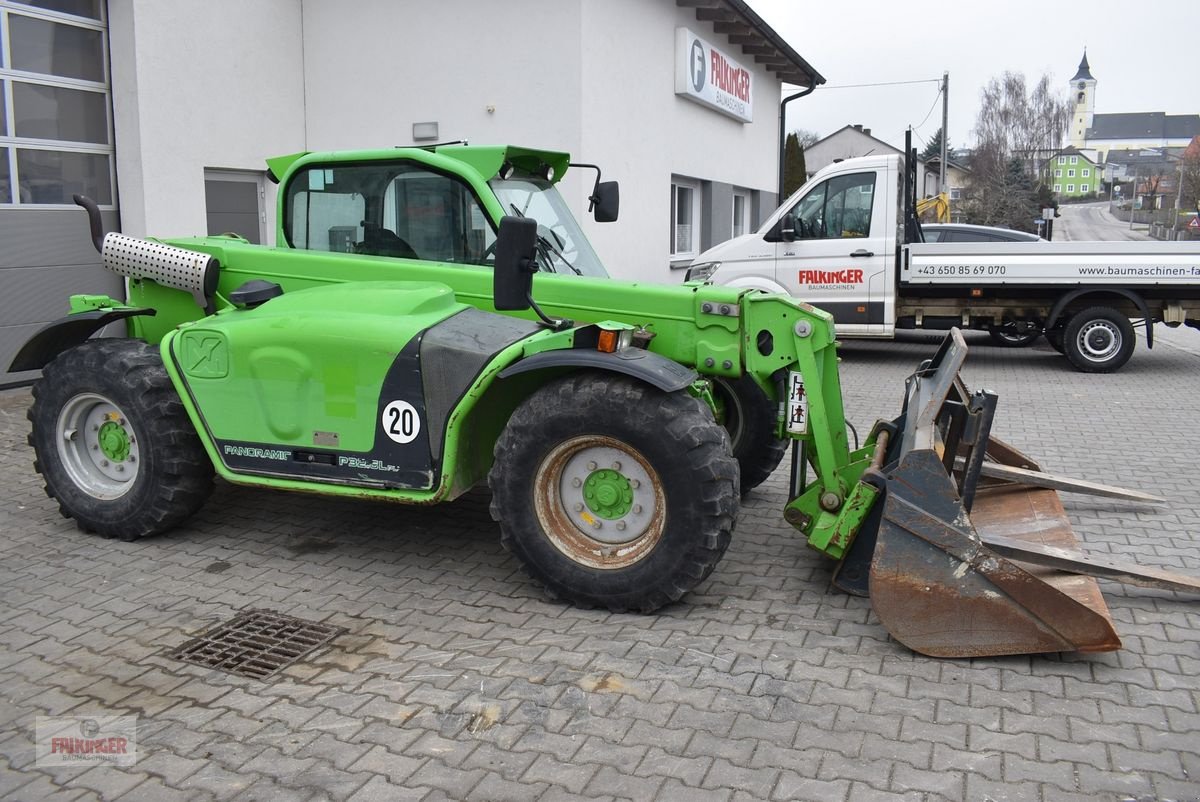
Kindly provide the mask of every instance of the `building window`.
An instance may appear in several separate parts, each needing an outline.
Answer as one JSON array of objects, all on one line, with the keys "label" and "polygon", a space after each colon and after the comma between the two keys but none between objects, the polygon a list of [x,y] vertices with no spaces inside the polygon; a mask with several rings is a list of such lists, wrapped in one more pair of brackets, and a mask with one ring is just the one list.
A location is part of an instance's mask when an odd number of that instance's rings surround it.
[{"label": "building window", "polygon": [[744,235],[750,230],[750,223],[749,219],[750,207],[749,197],[746,193],[735,191],[732,197],[732,237],[738,237]]},{"label": "building window", "polygon": [[1075,190],[1075,185],[1073,184],[1067,184],[1066,191],[1069,193],[1073,193]]},{"label": "building window", "polygon": [[1070,157],[1070,164],[1074,165],[1078,163],[1078,157],[1074,155]]},{"label": "building window", "polygon": [[1085,193],[1089,192],[1090,185],[1088,184],[1081,184],[1080,189],[1081,193]]},{"label": "building window", "polygon": [[1058,159],[1058,164],[1063,165],[1067,164],[1066,163],[1066,157],[1064,156],[1059,156]]},{"label": "building window", "polygon": [[1067,173],[1067,177],[1075,177],[1075,172],[1077,172],[1073,169],[1069,169]]},{"label": "building window", "polygon": [[671,223],[670,254],[673,259],[680,259],[693,257],[699,253],[700,215],[700,187],[698,183],[674,177],[671,186]]},{"label": "building window", "polygon": [[1061,178],[1062,176],[1062,170],[1060,169],[1055,169],[1054,173],[1056,177]]},{"label": "building window", "polygon": [[103,2],[99,0],[0,0],[0,205],[72,206],[72,194],[86,194],[103,207],[115,208],[114,155]]},{"label": "building window", "polygon": [[962,189],[957,187],[952,187],[950,190],[950,200],[960,200],[962,197]]},{"label": "building window", "polygon": [[1062,185],[1058,183],[1054,183],[1054,192],[1059,194],[1062,190]]},{"label": "building window", "polygon": [[1090,173],[1091,173],[1090,169],[1086,168],[1084,168],[1081,172],[1081,176],[1084,177],[1090,177]]}]

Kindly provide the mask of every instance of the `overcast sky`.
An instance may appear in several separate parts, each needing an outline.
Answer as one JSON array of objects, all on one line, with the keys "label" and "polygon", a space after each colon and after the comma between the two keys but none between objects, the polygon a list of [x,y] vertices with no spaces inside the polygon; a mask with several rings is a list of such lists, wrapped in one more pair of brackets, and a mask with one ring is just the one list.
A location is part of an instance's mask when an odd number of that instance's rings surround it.
[{"label": "overcast sky", "polygon": [[788,131],[803,127],[825,136],[847,124],[860,123],[886,142],[902,148],[904,129],[911,125],[928,141],[942,124],[938,84],[944,70],[950,73],[949,134],[952,147],[970,146],[982,85],[1005,71],[1022,72],[1031,86],[1045,72],[1064,93],[1085,49],[1096,82],[1096,113],[1163,111],[1172,114],[1200,114],[1200,4],[1194,0],[1172,3],[1097,0],[1082,5],[1054,0],[1002,0],[996,4],[969,0],[928,4],[880,0],[821,2],[810,0],[748,0],[749,4],[827,80],[826,86],[932,79],[931,83],[871,88],[818,88],[813,94],[788,104]]}]

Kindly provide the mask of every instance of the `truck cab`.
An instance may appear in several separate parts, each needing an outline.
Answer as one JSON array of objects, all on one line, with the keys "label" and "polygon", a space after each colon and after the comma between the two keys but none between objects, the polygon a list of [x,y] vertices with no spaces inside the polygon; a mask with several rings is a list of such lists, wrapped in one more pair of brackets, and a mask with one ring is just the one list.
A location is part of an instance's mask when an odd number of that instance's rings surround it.
[{"label": "truck cab", "polygon": [[833,314],[840,335],[891,337],[894,331],[895,295],[891,272],[895,262],[895,243],[902,240],[900,228],[900,161],[898,157],[878,156],[839,162],[825,168],[780,206],[756,232],[729,240],[700,255],[688,273],[689,280],[706,279],[713,283],[792,294]]}]

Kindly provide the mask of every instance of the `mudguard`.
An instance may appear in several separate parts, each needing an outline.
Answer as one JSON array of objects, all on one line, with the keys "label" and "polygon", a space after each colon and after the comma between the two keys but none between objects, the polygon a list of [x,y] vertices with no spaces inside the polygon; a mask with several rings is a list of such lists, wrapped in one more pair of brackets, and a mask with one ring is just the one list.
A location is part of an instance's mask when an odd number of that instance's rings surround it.
[{"label": "mudguard", "polygon": [[689,386],[699,377],[697,372],[661,355],[640,348],[627,348],[611,353],[582,349],[568,349],[542,352],[523,359],[500,372],[501,378],[546,368],[575,367],[592,368],[620,373],[644,381],[665,392],[676,392]]},{"label": "mudguard", "polygon": [[69,315],[49,323],[28,340],[15,356],[9,368],[10,373],[40,369],[50,362],[60,353],[85,341],[104,326],[119,320],[141,315],[154,316],[157,310],[149,308],[123,308],[90,310]]}]

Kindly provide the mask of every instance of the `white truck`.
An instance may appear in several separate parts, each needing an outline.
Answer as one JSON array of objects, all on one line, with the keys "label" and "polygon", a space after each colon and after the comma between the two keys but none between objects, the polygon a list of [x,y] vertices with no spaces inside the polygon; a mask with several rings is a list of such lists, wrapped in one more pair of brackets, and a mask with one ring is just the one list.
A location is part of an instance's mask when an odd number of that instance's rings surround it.
[{"label": "white truck", "polygon": [[1042,335],[1081,372],[1114,372],[1130,358],[1136,344],[1135,321],[1145,326],[1147,345],[1152,347],[1154,322],[1200,328],[1200,242],[1110,242],[924,243],[915,216],[915,178],[901,155],[849,158],[824,168],[776,210],[758,231],[722,243],[700,255],[688,270],[688,279],[785,293],[824,309],[834,316],[839,337],[892,338],[897,329],[986,329],[1001,344],[1024,344]]}]

